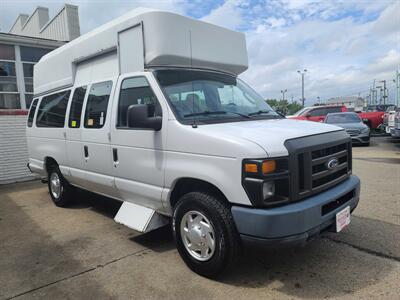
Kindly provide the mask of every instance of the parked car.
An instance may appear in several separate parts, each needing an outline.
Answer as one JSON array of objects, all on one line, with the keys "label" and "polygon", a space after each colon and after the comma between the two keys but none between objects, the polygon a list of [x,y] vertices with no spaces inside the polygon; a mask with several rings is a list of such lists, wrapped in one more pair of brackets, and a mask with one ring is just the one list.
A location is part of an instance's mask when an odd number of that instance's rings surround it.
[{"label": "parked car", "polygon": [[305,120],[317,122],[323,122],[327,114],[330,113],[344,112],[348,109],[344,106],[316,106],[314,107],[307,107],[300,110],[293,115],[287,117],[292,119]]},{"label": "parked car", "polygon": [[395,116],[397,108],[395,105],[392,105],[388,106],[383,116],[383,121],[382,126],[384,131],[388,134],[390,134],[391,128],[393,128],[395,124]]},{"label": "parked car", "polygon": [[346,132],[350,135],[351,139],[354,144],[360,144],[364,145],[369,146],[370,142],[370,131],[369,126],[365,125],[357,113],[351,112],[345,112],[341,113],[336,113],[328,114],[325,119],[324,123],[330,124],[344,128]]},{"label": "parked car", "polygon": [[[329,113],[346,112],[348,111],[347,107],[343,105],[344,106],[317,106],[304,108],[300,110],[292,116],[287,116],[288,118],[311,121],[322,122],[324,121],[327,114]],[[367,126],[368,126],[373,130],[378,129],[383,122],[382,117],[384,113],[383,111],[372,111],[368,112],[356,112]]]},{"label": "parked car", "polygon": [[115,217],[116,221],[141,232],[147,232],[171,222],[178,252],[189,267],[200,275],[213,277],[233,264],[242,244],[250,243],[278,247],[284,245],[303,244],[312,237],[326,230],[340,231],[350,223],[350,214],[359,202],[360,181],[352,172],[352,154],[351,139],[344,130],[336,126],[285,119],[272,110],[264,99],[237,77],[248,68],[245,36],[240,33],[171,13],[142,9],[138,9],[68,43],[44,56],[34,67],[34,99],[29,113],[26,131],[29,153],[29,168],[47,181],[50,197],[57,206],[68,206],[74,199],[74,189],[81,188],[122,201],[122,205]]},{"label": "parked car", "polygon": [[400,108],[397,108],[394,117],[394,126],[390,128],[390,133],[393,138],[400,138]]}]

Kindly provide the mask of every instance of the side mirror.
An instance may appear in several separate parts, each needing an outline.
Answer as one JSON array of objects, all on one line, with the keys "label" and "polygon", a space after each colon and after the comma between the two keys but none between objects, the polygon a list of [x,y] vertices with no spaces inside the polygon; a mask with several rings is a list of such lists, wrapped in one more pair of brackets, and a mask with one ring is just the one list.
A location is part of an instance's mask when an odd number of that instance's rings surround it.
[{"label": "side mirror", "polygon": [[310,114],[309,112],[305,114],[306,119],[307,118],[311,117],[311,112]]},{"label": "side mirror", "polygon": [[152,129],[156,131],[161,130],[162,124],[162,117],[158,116],[154,117],[149,117],[149,105],[145,104],[139,104],[135,105],[128,106],[127,115],[127,122],[129,128]]}]

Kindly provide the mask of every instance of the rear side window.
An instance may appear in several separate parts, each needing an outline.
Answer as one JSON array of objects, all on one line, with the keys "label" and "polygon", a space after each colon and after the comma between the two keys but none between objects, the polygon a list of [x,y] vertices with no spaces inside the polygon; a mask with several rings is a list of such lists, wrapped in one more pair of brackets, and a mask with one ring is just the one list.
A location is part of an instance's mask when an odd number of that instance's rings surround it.
[{"label": "rear side window", "polygon": [[36,120],[36,127],[47,127],[60,128],[64,127],[65,117],[68,101],[70,94],[70,90],[69,90],[47,96],[42,98],[40,103]]},{"label": "rear side window", "polygon": [[326,107],[327,113],[333,113],[342,112],[342,108],[340,107],[328,107],[327,109]]},{"label": "rear side window", "polygon": [[81,118],[81,114],[84,100],[87,88],[88,87],[84,86],[82,87],[76,88],[73,95],[71,105],[69,117],[69,127],[72,128],[79,128],[80,126]]},{"label": "rear side window", "polygon": [[125,78],[122,83],[121,88],[119,99],[118,110],[118,114],[117,127],[127,127],[127,113],[128,109],[131,105],[144,104],[149,105],[149,117],[158,116],[162,116],[161,108],[157,100],[157,99],[147,81],[144,77]]},{"label": "rear side window", "polygon": [[33,123],[33,121],[37,105],[38,99],[34,99],[31,105],[28,117],[27,125],[28,127],[32,127]]},{"label": "rear side window", "polygon": [[103,128],[106,118],[108,103],[112,87],[112,81],[106,81],[108,82],[97,83],[92,85],[90,91],[87,102],[85,113],[84,128]]}]

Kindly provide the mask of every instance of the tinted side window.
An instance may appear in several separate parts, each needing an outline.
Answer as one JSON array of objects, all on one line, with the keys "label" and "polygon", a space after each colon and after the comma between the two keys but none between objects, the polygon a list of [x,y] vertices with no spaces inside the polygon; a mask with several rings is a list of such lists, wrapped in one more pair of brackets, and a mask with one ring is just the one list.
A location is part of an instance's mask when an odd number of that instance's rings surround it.
[{"label": "tinted side window", "polygon": [[342,112],[341,107],[330,107],[326,109],[327,111],[327,113],[333,113]]},{"label": "tinted side window", "polygon": [[120,94],[119,98],[117,127],[127,127],[127,114],[128,108],[132,105],[141,104],[145,104],[149,106],[149,117],[158,116],[162,115],[161,107],[158,102],[157,99],[147,81],[144,77],[127,78],[122,82]]},{"label": "tinted side window", "polygon": [[43,98],[40,103],[36,120],[36,126],[41,127],[53,127],[60,128],[64,127],[65,117],[70,91],[68,90],[48,96],[44,97]]},{"label": "tinted side window", "polygon": [[94,84],[91,87],[87,102],[85,113],[85,117],[84,128],[103,128],[106,118],[108,103],[112,87],[112,81],[105,82]]},{"label": "tinted side window", "polygon": [[69,125],[67,125],[71,128],[79,128],[80,126],[81,118],[81,114],[84,100],[87,88],[88,87],[84,86],[82,87],[76,88],[73,95],[71,105],[69,117]]},{"label": "tinted side window", "polygon": [[320,109],[315,109],[310,111],[310,115],[313,117],[318,116],[325,116],[327,114],[325,109],[319,108]]},{"label": "tinted side window", "polygon": [[36,110],[38,99],[35,99],[32,103],[30,109],[28,117],[27,125],[28,127],[32,127],[33,123],[34,115]]}]

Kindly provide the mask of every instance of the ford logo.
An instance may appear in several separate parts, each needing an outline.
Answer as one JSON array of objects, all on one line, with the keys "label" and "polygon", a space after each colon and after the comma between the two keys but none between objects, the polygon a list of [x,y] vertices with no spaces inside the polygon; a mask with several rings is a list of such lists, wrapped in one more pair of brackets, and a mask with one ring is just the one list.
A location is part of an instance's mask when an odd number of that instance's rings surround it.
[{"label": "ford logo", "polygon": [[327,162],[327,168],[329,169],[333,169],[337,167],[339,163],[339,162],[337,158],[333,158]]}]

